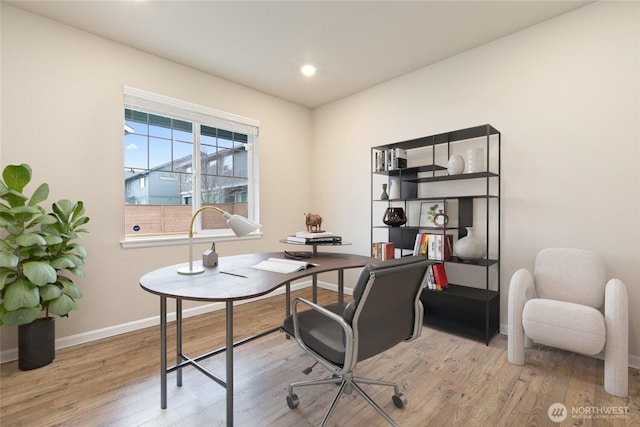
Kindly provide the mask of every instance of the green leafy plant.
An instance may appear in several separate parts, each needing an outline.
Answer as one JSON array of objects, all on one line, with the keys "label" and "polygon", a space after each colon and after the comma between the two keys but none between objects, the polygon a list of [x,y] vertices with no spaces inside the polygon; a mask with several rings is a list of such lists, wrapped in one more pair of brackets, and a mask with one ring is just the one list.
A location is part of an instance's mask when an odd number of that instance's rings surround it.
[{"label": "green leafy plant", "polygon": [[84,276],[80,266],[85,263],[86,249],[74,241],[89,230],[82,228],[90,219],[84,215],[83,201],[74,202],[64,199],[53,203],[51,212],[47,213],[41,205],[48,197],[49,187],[47,183],[40,184],[30,197],[22,192],[31,181],[32,171],[28,164],[5,166],[0,183],[0,229],[0,263],[0,325],[26,324],[34,321],[43,313],[47,317],[51,314],[62,316],[77,308],[75,300],[83,295],[69,275]]}]

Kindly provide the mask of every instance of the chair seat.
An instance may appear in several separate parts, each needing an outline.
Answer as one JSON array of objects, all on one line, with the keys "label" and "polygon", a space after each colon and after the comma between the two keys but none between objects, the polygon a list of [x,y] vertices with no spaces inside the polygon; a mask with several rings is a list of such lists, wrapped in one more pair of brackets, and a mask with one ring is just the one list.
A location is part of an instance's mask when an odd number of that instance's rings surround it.
[{"label": "chair seat", "polygon": [[[340,326],[335,322],[315,310],[309,310],[298,313],[299,326],[301,338],[310,349],[317,353],[322,355],[331,362],[341,366],[344,364],[345,347],[344,338],[344,334]],[[336,303],[324,306],[328,310],[339,315],[343,314],[347,303]],[[294,336],[293,316],[286,316],[284,321],[283,330],[290,335]],[[339,340],[335,337],[343,337]]]},{"label": "chair seat", "polygon": [[537,298],[526,302],[523,311],[523,327],[526,335],[535,341],[555,347],[582,354],[594,355],[602,351],[606,340],[606,330],[604,318],[601,312],[592,307],[561,301]]}]

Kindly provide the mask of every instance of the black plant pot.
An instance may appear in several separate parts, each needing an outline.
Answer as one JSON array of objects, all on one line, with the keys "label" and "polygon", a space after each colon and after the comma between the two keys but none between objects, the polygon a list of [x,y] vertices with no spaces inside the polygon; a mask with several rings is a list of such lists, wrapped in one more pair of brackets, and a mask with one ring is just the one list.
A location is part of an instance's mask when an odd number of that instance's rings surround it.
[{"label": "black plant pot", "polygon": [[48,365],[54,360],[55,354],[55,322],[53,317],[47,317],[38,319],[28,324],[19,325],[18,330],[18,366],[20,370],[30,370],[42,367]]}]

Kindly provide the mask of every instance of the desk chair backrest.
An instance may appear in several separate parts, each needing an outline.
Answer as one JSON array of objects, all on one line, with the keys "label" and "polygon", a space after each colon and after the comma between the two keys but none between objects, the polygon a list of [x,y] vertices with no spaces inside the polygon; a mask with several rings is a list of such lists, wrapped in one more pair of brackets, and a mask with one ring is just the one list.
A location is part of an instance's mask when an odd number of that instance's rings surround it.
[{"label": "desk chair backrest", "polygon": [[428,266],[434,263],[423,257],[416,256],[397,259],[367,265],[362,271],[353,290],[354,301],[347,306],[344,313],[345,320],[351,323],[354,334],[354,340],[357,344],[356,360],[360,361],[382,352],[401,342],[417,338],[420,334],[423,321],[423,308],[420,298]]},{"label": "desk chair backrest", "polygon": [[547,248],[539,252],[535,260],[534,279],[536,293],[539,298],[557,300],[590,306],[597,309],[603,305],[606,282],[606,276],[604,264],[595,253],[587,250],[570,248]]}]

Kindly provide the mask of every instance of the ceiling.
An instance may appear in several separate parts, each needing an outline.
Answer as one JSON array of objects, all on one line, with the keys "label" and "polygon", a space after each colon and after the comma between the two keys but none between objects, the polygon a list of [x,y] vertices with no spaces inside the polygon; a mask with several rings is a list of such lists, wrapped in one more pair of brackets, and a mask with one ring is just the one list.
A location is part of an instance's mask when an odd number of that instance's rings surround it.
[{"label": "ceiling", "polygon": [[[71,26],[310,108],[317,107],[429,65],[590,3],[583,1],[337,1],[180,1],[139,0],[119,1],[4,1],[3,2]],[[319,71],[311,78],[302,76],[298,68],[306,62],[314,63]]]}]

